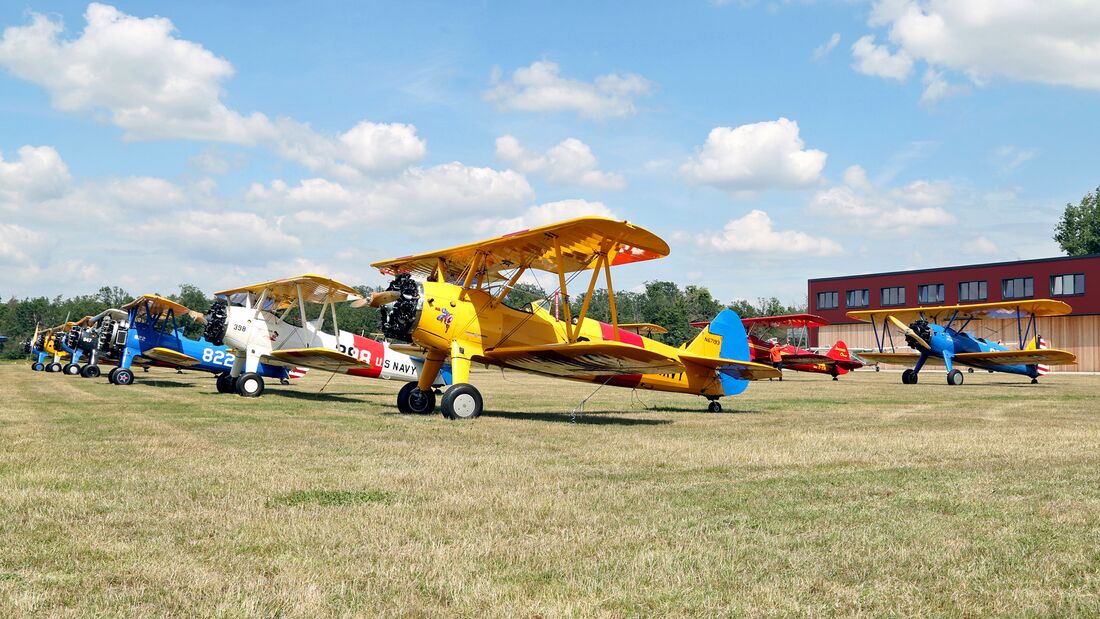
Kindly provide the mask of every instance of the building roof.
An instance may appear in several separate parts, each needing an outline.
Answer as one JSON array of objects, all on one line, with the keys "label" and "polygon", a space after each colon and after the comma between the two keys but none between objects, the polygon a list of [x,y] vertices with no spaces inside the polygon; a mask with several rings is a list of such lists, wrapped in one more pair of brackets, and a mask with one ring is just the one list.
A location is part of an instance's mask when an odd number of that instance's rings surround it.
[{"label": "building roof", "polygon": [[808,279],[809,283],[859,278],[863,278],[933,272],[1000,267],[1029,264],[1088,259],[1100,259],[1100,254],[1088,254],[1079,256],[1058,256],[1046,258],[973,264],[933,268],[915,269],[836,276]]}]

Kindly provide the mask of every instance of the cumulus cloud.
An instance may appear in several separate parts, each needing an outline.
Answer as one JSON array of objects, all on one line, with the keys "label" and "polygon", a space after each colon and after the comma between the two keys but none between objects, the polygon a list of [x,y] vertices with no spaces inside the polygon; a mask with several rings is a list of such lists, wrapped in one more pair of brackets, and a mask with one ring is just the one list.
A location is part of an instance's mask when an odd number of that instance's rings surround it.
[{"label": "cumulus cloud", "polygon": [[552,183],[583,186],[592,188],[620,190],[625,188],[626,183],[622,176],[598,170],[598,161],[588,145],[576,138],[568,138],[544,153],[533,152],[524,148],[515,137],[507,134],[496,139],[496,155],[497,159],[526,173],[542,174]]},{"label": "cumulus cloud", "polygon": [[551,224],[568,219],[587,216],[597,216],[615,219],[621,219],[602,203],[578,199],[571,199],[530,206],[521,216],[509,218],[491,218],[483,219],[475,224],[475,229],[480,233],[499,235]]},{"label": "cumulus cloud", "polygon": [[583,117],[597,119],[628,116],[635,113],[635,98],[652,93],[652,84],[644,78],[633,73],[621,74],[612,73],[599,76],[592,82],[562,77],[560,73],[560,66],[554,62],[543,60],[515,70],[509,80],[502,80],[499,69],[494,71],[491,81],[491,88],[483,94],[485,100],[494,103],[502,110],[537,112],[574,112]]},{"label": "cumulus cloud", "polygon": [[839,244],[829,239],[821,237],[814,237],[804,232],[792,230],[775,230],[772,219],[766,212],[754,209],[743,217],[729,221],[721,232],[698,235],[697,241],[700,246],[723,253],[746,253],[763,254],[775,258],[806,256],[832,256],[842,254],[843,250]]},{"label": "cumulus cloud", "polygon": [[23,266],[33,264],[37,255],[43,250],[45,245],[43,236],[39,233],[16,224],[0,223],[0,265],[11,266]]},{"label": "cumulus cloud", "polygon": [[23,204],[33,203],[63,195],[69,188],[72,180],[68,167],[54,148],[47,146],[36,147],[27,145],[18,149],[18,160],[6,161],[0,152],[0,210],[13,211]]},{"label": "cumulus cloud", "polygon": [[273,224],[253,213],[233,212],[216,213],[212,212],[193,211],[181,216],[162,217],[137,226],[133,229],[137,238],[157,238],[163,250],[187,256],[189,260],[246,265],[258,265],[274,260],[298,255],[301,250],[301,243],[299,239],[280,230]]},{"label": "cumulus cloud", "polygon": [[965,85],[953,84],[948,82],[942,71],[938,71],[932,68],[928,68],[925,73],[922,79],[925,88],[920,99],[920,103],[927,105],[932,105],[939,101],[953,96],[967,94],[970,92],[970,88]]},{"label": "cumulus cloud", "polygon": [[1011,2],[995,0],[970,0],[963,2],[948,0],[877,0],[872,7],[869,26],[886,28],[889,40],[905,57],[925,62],[931,71],[923,98],[926,102],[942,96],[945,80],[943,71],[957,71],[978,87],[994,76],[1091,90],[1100,90],[1100,4],[1073,0],[1018,0]]},{"label": "cumulus cloud", "polygon": [[877,187],[869,181],[863,168],[856,165],[845,170],[843,184],[817,191],[810,202],[810,210],[833,220],[849,223],[858,221],[860,226],[872,229],[896,229],[903,232],[921,228],[933,228],[955,224],[955,218],[942,207],[953,196],[953,189],[949,183],[918,180],[901,187],[885,189]]},{"label": "cumulus cloud", "polygon": [[681,167],[681,172],[691,180],[729,190],[746,191],[769,189],[796,189],[814,185],[819,181],[828,154],[819,150],[805,150],[797,122],[784,118],[776,120],[743,125],[735,128],[719,127],[712,129],[705,143],[696,156]]},{"label": "cumulus cloud", "polygon": [[197,43],[176,37],[174,25],[166,17],[135,18],[105,4],[91,3],[85,13],[86,27],[77,39],[62,40],[63,24],[45,15],[32,14],[30,25],[6,28],[0,41],[0,64],[19,77],[44,87],[50,94],[55,109],[104,115],[131,140],[184,139],[264,146],[309,168],[343,176],[386,173],[401,169],[423,158],[427,147],[412,125],[361,122],[343,134],[327,135],[314,131],[308,124],[285,118],[274,121],[258,111],[246,115],[229,108],[222,100],[224,82],[234,74],[232,64]]},{"label": "cumulus cloud", "polygon": [[904,82],[912,71],[913,61],[904,50],[892,54],[887,47],[874,44],[874,35],[866,35],[857,40],[851,47],[854,61],[853,67],[859,72],[868,75],[898,80]]}]

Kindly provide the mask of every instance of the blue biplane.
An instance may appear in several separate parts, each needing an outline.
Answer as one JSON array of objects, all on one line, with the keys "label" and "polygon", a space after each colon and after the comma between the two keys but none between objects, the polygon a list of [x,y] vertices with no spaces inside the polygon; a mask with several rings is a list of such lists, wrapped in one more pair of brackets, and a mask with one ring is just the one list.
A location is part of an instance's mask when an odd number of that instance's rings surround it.
[{"label": "blue biplane", "polygon": [[[907,365],[911,363],[915,366],[902,372],[902,383],[915,384],[922,368],[929,363],[946,365],[948,385],[963,384],[963,375],[956,365],[1027,376],[1035,383],[1046,365],[1066,365],[1076,363],[1076,356],[1070,352],[1042,347],[1035,318],[1068,314],[1072,309],[1064,302],[1046,299],[979,304],[853,311],[846,314],[851,318],[870,323],[874,330],[878,352],[860,352],[861,357],[871,362]],[[963,331],[973,320],[1006,319],[1016,321],[1019,349],[1010,349]],[[916,352],[897,352],[891,327],[896,327],[906,344]]]}]

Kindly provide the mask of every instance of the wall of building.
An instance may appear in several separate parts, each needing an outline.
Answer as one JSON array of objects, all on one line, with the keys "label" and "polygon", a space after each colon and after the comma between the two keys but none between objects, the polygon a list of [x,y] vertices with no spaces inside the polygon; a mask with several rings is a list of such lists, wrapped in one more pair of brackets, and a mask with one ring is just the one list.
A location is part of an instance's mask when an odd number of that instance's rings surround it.
[{"label": "wall of building", "polygon": [[[1078,363],[1074,366],[1052,366],[1051,371],[1067,371],[1100,372],[1100,315],[1047,317],[1036,319],[1038,330],[1050,347],[1069,351],[1077,356]],[[817,329],[818,346],[831,346],[838,339],[844,340],[850,349],[863,348],[877,350],[873,328],[867,323],[831,325]],[[1016,320],[985,320],[971,322],[966,331],[994,342],[1001,341],[1013,348],[1018,345],[1017,324]],[[894,341],[898,346],[898,352],[912,352],[905,346],[904,337],[894,332]]]}]

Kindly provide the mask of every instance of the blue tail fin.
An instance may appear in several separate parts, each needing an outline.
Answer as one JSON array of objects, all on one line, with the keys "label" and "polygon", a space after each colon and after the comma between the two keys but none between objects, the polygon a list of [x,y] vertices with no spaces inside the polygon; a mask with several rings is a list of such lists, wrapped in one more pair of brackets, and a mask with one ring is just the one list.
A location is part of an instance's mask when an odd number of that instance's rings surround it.
[{"label": "blue tail fin", "polygon": [[[687,349],[698,354],[742,361],[751,361],[751,357],[747,334],[740,317],[734,310],[726,309],[719,313],[702,332],[688,345]],[[744,391],[748,385],[748,381],[719,373],[724,393],[728,396],[736,395]]]}]

